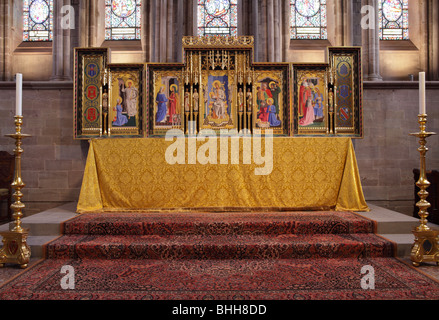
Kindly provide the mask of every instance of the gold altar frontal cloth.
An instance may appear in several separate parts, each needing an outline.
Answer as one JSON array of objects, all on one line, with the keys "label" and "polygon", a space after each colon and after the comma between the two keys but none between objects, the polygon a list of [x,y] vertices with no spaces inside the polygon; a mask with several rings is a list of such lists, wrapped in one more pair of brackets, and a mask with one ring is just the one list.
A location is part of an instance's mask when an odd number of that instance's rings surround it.
[{"label": "gold altar frontal cloth", "polygon": [[[239,162],[235,157],[237,148],[232,150],[232,138],[228,138],[227,146],[221,144],[219,139],[206,139],[199,141],[194,138],[180,138],[180,142],[184,145],[183,157],[176,151],[177,140],[167,141],[163,138],[133,139],[99,139],[91,140],[77,211],[81,213],[94,212],[171,210],[181,209],[194,210],[336,210],[369,211],[364,198],[354,150],[351,139],[347,138],[308,138],[274,137],[272,141],[272,149],[266,146],[264,138],[259,141],[262,152],[255,152],[254,138],[239,138]],[[249,141],[244,139],[249,139],[252,150],[249,161],[247,145]],[[169,158],[176,160],[179,154],[181,163],[172,164]],[[258,175],[256,169],[266,174]],[[270,171],[270,153],[272,158]],[[203,163],[210,158],[210,163]]]}]

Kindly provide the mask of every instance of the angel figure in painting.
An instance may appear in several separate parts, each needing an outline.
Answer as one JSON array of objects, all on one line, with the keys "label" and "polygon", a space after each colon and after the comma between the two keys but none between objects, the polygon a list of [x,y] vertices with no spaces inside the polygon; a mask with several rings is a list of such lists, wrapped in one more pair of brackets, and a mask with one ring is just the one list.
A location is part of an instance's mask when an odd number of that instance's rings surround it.
[{"label": "angel figure in painting", "polygon": [[130,78],[127,83],[128,87],[123,89],[122,90],[122,91],[125,95],[127,111],[128,115],[129,118],[137,115],[137,100],[139,95],[138,90],[138,89],[133,86],[133,82]]}]

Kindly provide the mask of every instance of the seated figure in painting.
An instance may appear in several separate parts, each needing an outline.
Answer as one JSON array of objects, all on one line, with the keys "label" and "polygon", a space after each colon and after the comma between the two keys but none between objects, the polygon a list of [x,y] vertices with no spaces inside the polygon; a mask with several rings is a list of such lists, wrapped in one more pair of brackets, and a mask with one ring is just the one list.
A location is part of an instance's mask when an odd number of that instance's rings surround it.
[{"label": "seated figure in painting", "polygon": [[223,85],[220,81],[215,81],[213,84],[214,88],[212,89],[214,102],[214,106],[215,112],[219,119],[221,119],[225,118],[226,112],[226,106],[227,104],[226,99],[226,95],[224,90]]},{"label": "seated figure in painting", "polygon": [[117,104],[113,109],[113,110],[115,113],[112,124],[114,126],[123,126],[128,123],[128,121],[127,116],[122,114],[123,110],[122,103],[121,105],[122,99],[120,98],[117,99]]}]

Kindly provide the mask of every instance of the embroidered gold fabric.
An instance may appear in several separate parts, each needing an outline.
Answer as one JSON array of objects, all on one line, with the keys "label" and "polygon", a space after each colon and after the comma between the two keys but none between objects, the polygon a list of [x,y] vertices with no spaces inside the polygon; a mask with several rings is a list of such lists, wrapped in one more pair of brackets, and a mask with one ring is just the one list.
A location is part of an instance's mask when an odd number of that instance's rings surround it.
[{"label": "embroidered gold fabric", "polygon": [[[188,147],[190,138],[183,138],[185,142],[185,164],[168,164],[165,156],[167,148],[176,142],[159,138],[137,139],[96,139],[90,141],[90,147],[77,209],[78,213],[117,211],[141,211],[186,209],[197,210],[249,210],[253,209],[264,210],[324,210],[333,209],[338,210],[369,211],[364,198],[353,145],[349,138],[287,138],[275,137],[273,141],[273,164],[271,173],[267,175],[255,175],[255,169],[264,167],[267,162],[257,164],[251,156],[251,164],[244,164],[244,146],[242,138],[239,145],[239,164],[231,164],[231,142],[229,137],[228,152],[220,153],[220,143],[218,138],[217,163],[200,164],[197,160],[196,164],[189,164]],[[209,155],[206,145],[207,140],[196,142],[198,154]],[[262,138],[262,157],[265,152],[265,140]],[[227,164],[221,164],[221,157],[227,156]]]}]

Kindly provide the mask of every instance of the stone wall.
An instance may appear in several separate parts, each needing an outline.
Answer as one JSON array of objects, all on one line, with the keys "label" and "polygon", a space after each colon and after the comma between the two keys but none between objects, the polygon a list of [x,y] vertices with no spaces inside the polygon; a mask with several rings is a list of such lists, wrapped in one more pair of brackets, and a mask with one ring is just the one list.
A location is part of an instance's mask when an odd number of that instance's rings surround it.
[{"label": "stone wall", "polygon": [[[72,139],[73,125],[73,91],[71,82],[25,82],[23,89],[23,114],[24,120],[23,133],[32,135],[32,137],[24,140],[22,160],[22,176],[26,186],[23,190],[27,215],[67,202],[78,200],[88,145],[86,141],[76,141]],[[14,141],[3,136],[15,132],[14,122],[15,106],[15,83],[1,83],[0,88],[0,150],[5,150],[11,153],[14,148]]]},{"label": "stone wall", "polygon": [[[403,213],[412,214],[413,210],[414,188],[413,168],[419,168],[419,154],[417,150],[419,146],[417,138],[409,136],[410,133],[419,131],[417,120],[419,104],[418,82],[364,82],[364,121],[365,135],[364,139],[355,141],[356,154],[364,191],[366,199],[377,204]],[[427,110],[429,121],[427,125],[427,130],[439,133],[439,82],[430,82],[427,86]],[[437,135],[428,139],[427,145],[430,150],[427,154],[427,169],[439,170],[439,139]]]},{"label": "stone wall", "polygon": [[[26,207],[25,214],[30,215],[45,209],[78,199],[88,147],[88,141],[75,141],[72,136],[73,128],[73,91],[71,82],[25,82],[23,98],[24,133],[31,134],[32,138],[25,140],[23,158],[22,175],[26,186],[23,190]],[[365,82],[364,87],[364,116],[365,138],[360,140],[354,140],[360,173],[366,200],[408,214],[413,211],[414,183],[412,170],[419,167],[419,156],[416,139],[407,134],[417,131],[418,95],[417,82]],[[3,136],[14,132],[15,92],[15,82],[1,82],[0,87],[0,150],[12,151],[14,147],[12,139]],[[428,130],[439,132],[439,82],[432,82],[428,84],[427,97],[427,109],[429,116]],[[428,140],[429,151],[427,155],[427,164],[429,169],[439,169],[439,139],[436,135]]]}]

